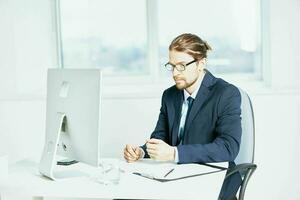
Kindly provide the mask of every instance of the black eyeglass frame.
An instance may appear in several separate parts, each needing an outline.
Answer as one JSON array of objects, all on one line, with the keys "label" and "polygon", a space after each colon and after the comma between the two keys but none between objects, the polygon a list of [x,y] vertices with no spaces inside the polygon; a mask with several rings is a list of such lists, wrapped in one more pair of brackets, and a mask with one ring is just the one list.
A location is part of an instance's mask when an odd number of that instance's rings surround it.
[{"label": "black eyeglass frame", "polygon": [[[186,67],[191,64],[197,61],[197,59],[195,59],[185,64],[180,64],[182,63],[175,65],[174,65],[169,62],[164,65],[167,70],[169,71],[173,71],[175,67],[176,69],[176,70],[181,72],[184,71],[185,71]],[[182,68],[177,67],[179,66]]]}]

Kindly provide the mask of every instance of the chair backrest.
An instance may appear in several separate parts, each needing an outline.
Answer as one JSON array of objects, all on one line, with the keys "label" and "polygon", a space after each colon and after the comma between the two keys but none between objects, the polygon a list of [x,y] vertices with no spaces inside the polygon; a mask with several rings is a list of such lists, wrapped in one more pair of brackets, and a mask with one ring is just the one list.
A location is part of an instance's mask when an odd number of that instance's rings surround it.
[{"label": "chair backrest", "polygon": [[239,89],[241,96],[241,120],[242,132],[240,148],[239,152],[235,160],[235,164],[249,163],[253,163],[254,161],[255,136],[255,130],[254,117],[252,104],[250,99],[247,93],[241,89],[239,87]]},{"label": "chair backrest", "polygon": [[[226,176],[224,180],[222,188],[220,192],[219,199],[223,199],[223,196],[226,192],[227,189],[231,192],[239,192],[238,199],[243,200],[245,195],[245,191],[247,186],[248,181],[254,172],[256,170],[257,166],[254,162],[255,137],[255,131],[254,116],[252,104],[250,99],[247,93],[241,89],[239,90],[241,97],[241,121],[242,133],[241,138],[240,149],[238,154],[234,161],[236,165],[231,167],[227,171]],[[239,173],[242,182],[237,181],[238,185],[233,182],[238,179],[237,173]],[[231,183],[230,187],[227,186]],[[232,182],[230,177],[232,177]]]}]

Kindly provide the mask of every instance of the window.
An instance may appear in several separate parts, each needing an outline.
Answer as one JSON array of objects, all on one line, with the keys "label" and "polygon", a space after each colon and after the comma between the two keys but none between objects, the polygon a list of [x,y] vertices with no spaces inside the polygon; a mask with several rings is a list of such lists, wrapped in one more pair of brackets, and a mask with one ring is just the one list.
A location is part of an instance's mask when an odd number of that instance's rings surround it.
[{"label": "window", "polygon": [[146,57],[146,40],[147,36],[146,31],[146,8],[145,1],[137,0],[122,1],[118,0],[112,0],[108,1],[100,0],[60,0],[60,15],[62,50],[62,61],[63,67],[96,67],[104,69],[106,74],[114,75],[117,74],[141,74],[147,72]]},{"label": "window", "polygon": [[167,56],[167,50],[171,39],[184,32],[195,33],[208,42],[214,50],[208,54],[208,63],[207,68],[215,73],[255,73],[259,64],[259,45],[258,41],[259,27],[259,2],[254,0],[230,0],[226,1],[212,0],[174,0],[166,0],[162,1],[158,1],[159,37],[159,41],[160,63],[162,64]]},{"label": "window", "polygon": [[195,33],[208,42],[214,50],[208,54],[208,63],[207,68],[214,73],[225,74],[260,74],[261,69],[260,20],[260,0],[230,0],[226,1],[210,0],[126,0],[112,0],[108,1],[102,0],[57,0],[60,2],[59,23],[61,51],[61,62],[63,67],[99,67],[104,69],[104,73],[113,76],[133,76],[137,77],[146,75],[152,77],[164,77],[167,73],[162,65],[168,61],[168,44],[178,35],[185,32]]}]

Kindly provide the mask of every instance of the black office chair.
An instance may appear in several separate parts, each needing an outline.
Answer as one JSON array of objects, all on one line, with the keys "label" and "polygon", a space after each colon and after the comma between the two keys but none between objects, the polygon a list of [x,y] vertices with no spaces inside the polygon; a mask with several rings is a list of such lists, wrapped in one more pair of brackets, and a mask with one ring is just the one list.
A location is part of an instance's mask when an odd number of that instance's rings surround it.
[{"label": "black office chair", "polygon": [[248,181],[254,172],[256,170],[257,166],[254,162],[255,138],[255,129],[254,116],[252,104],[250,99],[247,93],[241,89],[239,89],[241,96],[241,119],[242,133],[241,140],[240,149],[235,161],[236,166],[228,169],[226,174],[225,179],[238,172],[240,173],[242,180],[239,190],[238,200],[243,200],[245,195],[245,191],[247,186]]}]

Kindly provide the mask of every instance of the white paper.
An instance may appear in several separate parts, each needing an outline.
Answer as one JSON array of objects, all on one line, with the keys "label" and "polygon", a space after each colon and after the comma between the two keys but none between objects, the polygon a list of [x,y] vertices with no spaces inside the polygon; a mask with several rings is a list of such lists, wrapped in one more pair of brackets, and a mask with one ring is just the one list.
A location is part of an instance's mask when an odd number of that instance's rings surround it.
[{"label": "white paper", "polygon": [[[145,161],[140,161],[133,163],[128,163],[122,167],[123,170],[130,173],[135,173],[150,178],[165,180],[182,178],[185,177],[202,174],[203,175],[211,173],[220,171],[220,169],[215,168],[208,166],[197,164],[178,164],[166,162],[148,161],[149,160]],[[165,175],[169,172],[171,172],[167,175]]]}]

